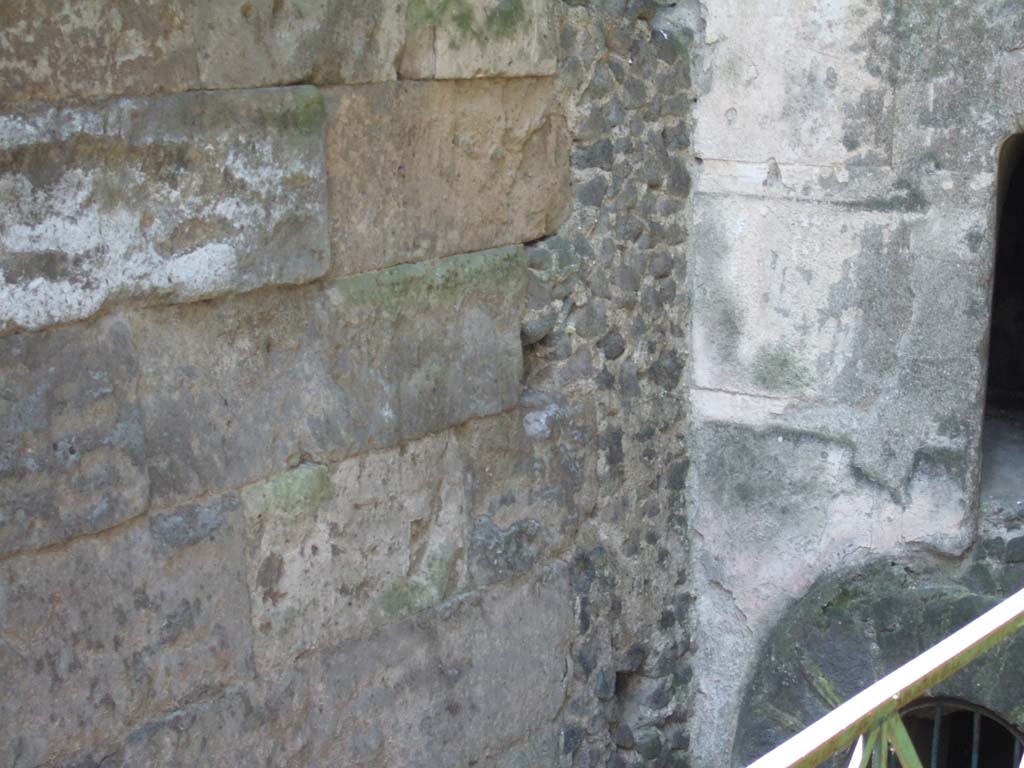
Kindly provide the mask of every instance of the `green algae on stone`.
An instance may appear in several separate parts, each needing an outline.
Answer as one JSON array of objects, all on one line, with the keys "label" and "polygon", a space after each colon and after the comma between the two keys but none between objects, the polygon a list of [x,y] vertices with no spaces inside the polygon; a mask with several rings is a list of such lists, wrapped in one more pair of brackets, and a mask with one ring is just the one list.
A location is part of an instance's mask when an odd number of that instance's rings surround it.
[{"label": "green algae on stone", "polygon": [[292,103],[289,108],[283,111],[281,115],[283,122],[282,128],[286,130],[292,128],[300,134],[306,136],[318,135],[323,130],[326,114],[322,93],[318,87],[307,85],[289,88]]},{"label": "green algae on stone", "polygon": [[471,40],[483,48],[489,40],[498,40],[511,38],[528,23],[529,15],[522,0],[498,0],[493,7],[483,13],[482,19],[469,0],[412,0],[408,8],[408,16],[414,28],[425,26],[445,27],[455,32],[456,41],[460,46]]},{"label": "green algae on stone", "polygon": [[762,388],[773,391],[803,387],[808,382],[809,376],[807,371],[798,361],[791,351],[781,346],[775,347],[762,347],[758,352],[754,362],[753,373],[755,383]]},{"label": "green algae on stone", "polygon": [[381,621],[398,618],[438,604],[451,596],[457,579],[452,572],[462,553],[462,549],[457,549],[446,557],[440,556],[431,558],[425,568],[424,573],[395,581],[385,588],[377,603]]},{"label": "green algae on stone", "polygon": [[436,306],[457,306],[466,294],[479,291],[495,293],[499,297],[518,294],[525,288],[526,274],[525,252],[522,246],[510,246],[473,253],[442,258],[434,261],[403,265],[336,279],[329,284],[328,291],[332,298],[348,304],[373,307],[390,312]]},{"label": "green algae on stone", "polygon": [[322,502],[330,496],[330,484],[327,469],[320,465],[302,465],[274,476],[264,481],[252,484],[244,489],[241,494],[247,510],[257,518],[270,514],[297,517],[312,513]]}]

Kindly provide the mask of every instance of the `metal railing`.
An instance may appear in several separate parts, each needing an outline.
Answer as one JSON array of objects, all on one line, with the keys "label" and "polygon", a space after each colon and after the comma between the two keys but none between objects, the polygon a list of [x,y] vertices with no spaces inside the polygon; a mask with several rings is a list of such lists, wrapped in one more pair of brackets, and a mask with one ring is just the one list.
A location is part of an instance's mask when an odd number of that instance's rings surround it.
[{"label": "metal railing", "polygon": [[904,768],[924,768],[900,716],[900,711],[913,701],[1024,626],[1024,591],[1022,589],[967,625],[841,705],[752,764],[747,768],[813,768],[825,760],[855,744],[849,768],[866,768],[870,760],[874,768],[888,768],[891,752]]}]

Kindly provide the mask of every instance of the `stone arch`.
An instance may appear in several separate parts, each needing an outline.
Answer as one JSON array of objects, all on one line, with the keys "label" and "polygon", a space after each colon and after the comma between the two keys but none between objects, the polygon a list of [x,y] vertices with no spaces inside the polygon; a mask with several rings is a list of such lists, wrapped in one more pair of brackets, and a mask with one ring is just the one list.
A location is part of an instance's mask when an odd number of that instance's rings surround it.
[{"label": "stone arch", "polygon": [[[851,572],[834,574],[821,579],[780,620],[761,649],[755,670],[745,693],[735,736],[732,765],[747,765],[838,705],[998,603],[1024,581],[1024,567],[1017,565],[993,568],[974,565],[923,571],[910,564],[883,559]],[[992,711],[1016,729],[1024,727],[1024,707],[1019,694],[1024,688],[1024,634],[1019,634],[930,691],[932,695],[960,699]]]}]

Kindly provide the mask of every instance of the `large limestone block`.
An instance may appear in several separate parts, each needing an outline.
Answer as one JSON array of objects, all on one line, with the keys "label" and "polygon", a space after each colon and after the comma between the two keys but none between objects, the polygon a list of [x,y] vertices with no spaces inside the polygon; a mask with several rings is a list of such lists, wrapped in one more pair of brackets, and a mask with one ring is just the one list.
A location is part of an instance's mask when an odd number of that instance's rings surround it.
[{"label": "large limestone block", "polygon": [[248,565],[256,659],[260,670],[289,666],[303,653],[362,634],[409,613],[434,605],[465,587],[465,550],[468,522],[461,468],[455,445],[445,436],[430,436],[405,447],[348,459],[331,472],[321,465],[304,465],[247,488],[242,492],[249,539]]},{"label": "large limestone block", "polygon": [[531,240],[553,232],[562,221],[568,198],[568,142],[564,117],[553,105],[553,81],[547,78],[513,80],[404,82],[326,90],[328,115],[327,152],[331,243],[337,272],[346,274],[441,256]]},{"label": "large limestone block", "polygon": [[557,565],[533,579],[460,598],[436,612],[429,612],[320,654],[305,674],[309,688],[309,711],[317,714],[307,718],[311,764],[401,768],[431,765],[486,765],[515,745],[533,744],[543,756],[534,765],[554,765],[557,761],[557,742],[548,734],[566,699],[567,655],[573,632],[572,603],[565,566]]},{"label": "large limestone block", "polygon": [[86,318],[108,303],[130,299],[179,302],[282,283],[300,283],[321,276],[327,267],[322,144],[323,105],[318,92],[309,86],[248,92],[190,94],[149,99],[124,99],[100,105],[62,108],[38,106],[0,115],[0,196],[7,202],[0,214],[0,332]]},{"label": "large limestone block", "polygon": [[0,7],[0,101],[31,99],[57,99],[75,96],[104,96],[128,93],[151,93],[196,89],[199,85],[193,31],[193,3],[189,0],[5,0]]},{"label": "large limestone block", "polygon": [[201,80],[205,88],[224,88],[305,82],[324,84],[376,82],[396,79],[396,62],[401,54],[406,34],[406,0],[252,0],[248,2],[225,2],[221,0],[198,0],[196,5],[198,57]]},{"label": "large limestone block", "polygon": [[414,79],[555,75],[557,49],[552,0],[281,0],[8,0],[0,9],[0,101],[139,95],[206,89],[252,88],[300,83],[331,85]]},{"label": "large limestone block", "polygon": [[102,530],[145,511],[148,493],[143,423],[136,386],[138,372],[130,330],[124,322],[112,316],[92,325],[53,329],[45,332],[16,334],[0,339],[0,557],[25,548],[40,548],[80,534]]},{"label": "large limestone block", "polygon": [[556,73],[557,51],[552,0],[389,0],[252,0],[243,3],[218,0],[199,0],[195,12],[200,79],[205,88],[247,87],[307,81],[323,85],[368,83],[408,79],[439,79],[552,75]]},{"label": "large limestone block", "polygon": [[551,0],[459,0],[455,3],[444,0],[408,0],[408,33],[399,68],[402,79],[450,79],[480,77],[505,77],[555,75],[557,71],[557,45],[554,7]]},{"label": "large limestone block", "polygon": [[152,493],[155,500],[186,500],[214,490],[238,486],[300,457],[303,452],[317,452],[350,440],[343,397],[334,384],[323,357],[319,293],[315,287],[261,292],[222,301],[152,309],[132,314],[131,322],[137,339],[145,429],[154,450],[148,462]]},{"label": "large limestone block", "polygon": [[185,499],[213,490],[240,486],[308,457],[321,462],[386,447],[511,407],[517,401],[522,364],[519,328],[525,289],[525,264],[522,248],[506,248],[331,281],[328,285],[257,293],[225,301],[154,309],[134,315],[132,322],[136,333],[147,436],[158,449],[148,463],[154,498]]},{"label": "large limestone block", "polygon": [[241,493],[247,524],[248,566],[255,654],[260,671],[287,667],[311,651],[353,638],[439,603],[470,587],[516,578],[562,548],[578,504],[586,504],[586,461],[575,444],[525,433],[522,413],[511,411],[382,451],[351,458],[331,468],[309,463],[246,487]]},{"label": "large limestone block", "polygon": [[356,768],[486,765],[513,768],[556,765],[558,754],[558,717],[566,696],[566,659],[572,637],[572,602],[564,566],[556,566],[537,577],[485,593],[467,595],[375,633],[301,658],[285,669],[258,682],[231,686],[136,727],[126,738],[77,754],[73,765],[138,766],[342,766]]},{"label": "large limestone block", "polygon": [[238,524],[238,498],[227,496],[168,510],[101,536],[81,539],[64,548],[11,558],[0,563],[0,747],[5,765],[39,765],[124,736],[126,729],[159,716],[200,695],[251,674],[251,644],[244,576],[244,550]]},{"label": "large limestone block", "polygon": [[271,766],[302,765],[294,761],[302,746],[289,741],[280,721],[293,713],[279,711],[273,706],[264,706],[258,695],[245,686],[232,684],[221,694],[201,700],[134,729],[126,739],[113,747],[96,748],[77,757],[73,765],[84,766],[101,765],[105,768],[168,768],[180,766],[202,766],[206,768],[236,768],[240,766]]},{"label": "large limestone block", "polygon": [[326,288],[328,325],[324,329],[334,378],[353,403],[354,423],[370,447],[382,447],[424,435],[473,418],[502,411],[517,403],[522,371],[522,347],[516,323],[521,322],[526,288],[525,254],[518,245],[334,279]]}]

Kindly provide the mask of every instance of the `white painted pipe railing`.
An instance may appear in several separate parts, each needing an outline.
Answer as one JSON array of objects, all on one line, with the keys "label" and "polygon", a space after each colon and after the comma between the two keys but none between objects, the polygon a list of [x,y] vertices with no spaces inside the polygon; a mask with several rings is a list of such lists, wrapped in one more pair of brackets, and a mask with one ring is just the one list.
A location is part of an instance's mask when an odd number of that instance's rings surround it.
[{"label": "white painted pipe railing", "polygon": [[1024,626],[1024,590],[1020,590],[978,618],[841,705],[752,764],[748,768],[811,768],[856,743],[851,768],[863,768],[872,759],[877,768],[884,768],[890,746],[904,768],[921,768],[921,763],[899,715],[901,709]]}]

